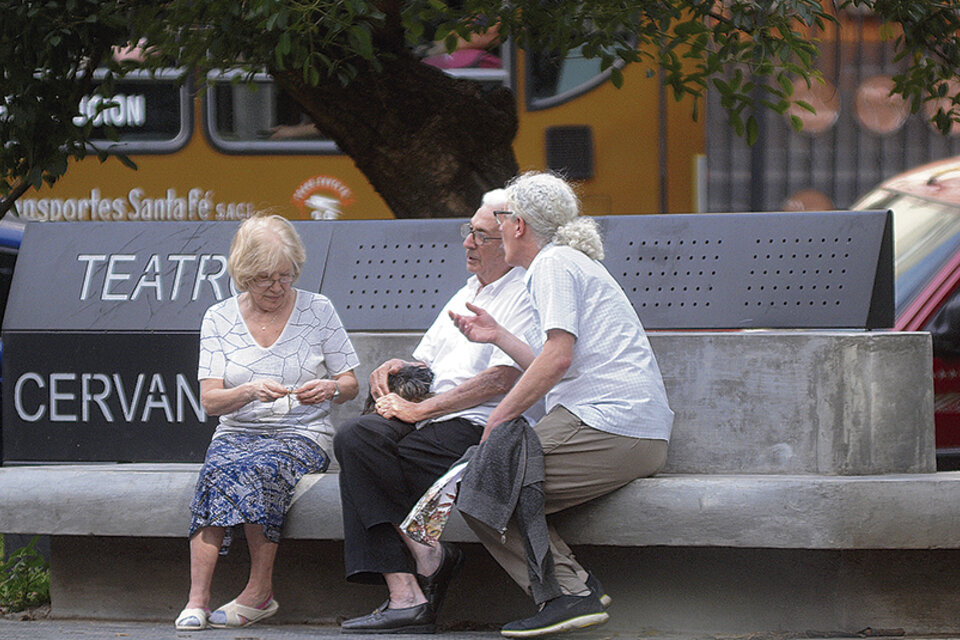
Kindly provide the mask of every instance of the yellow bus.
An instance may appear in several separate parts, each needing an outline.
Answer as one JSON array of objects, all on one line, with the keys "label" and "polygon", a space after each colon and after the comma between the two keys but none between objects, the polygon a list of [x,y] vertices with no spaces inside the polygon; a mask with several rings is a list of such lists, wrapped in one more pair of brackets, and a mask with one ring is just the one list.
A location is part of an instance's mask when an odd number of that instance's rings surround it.
[{"label": "yellow bus", "polygon": [[[95,95],[82,99],[77,122],[91,121],[104,146],[126,154],[139,168],[133,171],[113,157],[103,164],[93,155],[72,164],[59,183],[26,193],[17,204],[18,213],[25,220],[59,222],[139,220],[235,220],[268,207],[292,219],[382,219],[394,216],[351,159],[318,134],[267,75],[255,76],[253,86],[238,81],[234,72],[216,72],[206,90],[183,70],[169,70],[153,76],[132,74],[118,83],[113,106],[98,112]],[[647,77],[638,64],[626,67],[623,87],[617,90],[596,61],[573,54],[553,66],[504,44],[490,64],[444,69],[453,75],[512,88],[516,97],[519,127],[514,146],[520,169],[555,169],[578,182],[587,214],[683,212],[696,211],[696,158],[703,153],[703,126],[692,121],[690,104],[665,98],[657,77]],[[115,144],[105,139],[104,125],[111,123],[120,136]]]}]

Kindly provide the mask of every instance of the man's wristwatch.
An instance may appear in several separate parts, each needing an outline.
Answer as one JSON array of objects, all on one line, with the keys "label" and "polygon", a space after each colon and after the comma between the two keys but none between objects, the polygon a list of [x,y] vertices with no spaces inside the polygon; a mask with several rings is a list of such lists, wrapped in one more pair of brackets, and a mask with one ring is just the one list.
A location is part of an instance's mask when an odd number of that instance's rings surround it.
[{"label": "man's wristwatch", "polygon": [[336,398],[340,395],[339,385],[338,381],[335,381],[335,390],[331,397],[331,399]]}]

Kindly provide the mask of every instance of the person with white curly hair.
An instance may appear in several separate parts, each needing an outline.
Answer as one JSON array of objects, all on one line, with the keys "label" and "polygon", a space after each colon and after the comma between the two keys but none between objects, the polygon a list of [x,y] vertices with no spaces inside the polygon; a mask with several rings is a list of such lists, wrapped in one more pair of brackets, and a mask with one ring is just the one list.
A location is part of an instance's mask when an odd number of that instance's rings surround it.
[{"label": "person with white curly hair", "polygon": [[[460,330],[472,341],[493,343],[513,358],[525,372],[488,417],[483,439],[544,397],[548,414],[533,427],[543,446],[545,469],[545,511],[548,515],[612,492],[635,479],[656,474],[665,464],[673,417],[656,360],[638,316],[617,282],[599,261],[603,258],[603,244],[595,220],[581,216],[578,198],[566,180],[549,173],[530,172],[515,178],[507,187],[509,208],[496,212],[508,264],[527,268],[525,281],[540,322],[542,348],[536,352],[497,323],[484,309],[469,305],[470,314],[453,318]],[[534,637],[606,622],[605,607],[610,601],[597,580],[581,566],[553,527],[549,528],[550,546],[562,595],[546,601],[534,616],[509,623],[500,631],[506,637]],[[504,535],[466,516],[477,537],[517,583],[529,593],[530,582],[523,544],[514,525]]]}]

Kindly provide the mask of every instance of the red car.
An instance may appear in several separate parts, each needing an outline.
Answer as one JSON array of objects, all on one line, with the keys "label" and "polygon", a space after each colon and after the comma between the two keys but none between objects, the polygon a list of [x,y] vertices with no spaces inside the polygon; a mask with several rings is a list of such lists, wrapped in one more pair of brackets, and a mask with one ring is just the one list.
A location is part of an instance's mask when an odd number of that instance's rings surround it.
[{"label": "red car", "polygon": [[918,167],[886,181],[859,200],[850,209],[893,209],[894,225],[896,330],[929,331],[933,337],[936,438],[938,470],[960,470],[960,156]]}]

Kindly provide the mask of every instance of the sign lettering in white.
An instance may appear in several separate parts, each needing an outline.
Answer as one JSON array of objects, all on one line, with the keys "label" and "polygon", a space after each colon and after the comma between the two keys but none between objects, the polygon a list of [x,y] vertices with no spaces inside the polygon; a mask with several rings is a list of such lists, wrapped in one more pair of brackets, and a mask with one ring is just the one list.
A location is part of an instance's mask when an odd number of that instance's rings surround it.
[{"label": "sign lettering in white", "polygon": [[[14,389],[14,406],[19,418],[27,422],[91,422],[97,412],[108,423],[146,423],[152,420],[156,412],[161,412],[164,420],[171,423],[183,423],[187,420],[206,421],[206,415],[198,398],[197,382],[178,372],[172,382],[160,373],[139,373],[134,381],[124,379],[119,373],[87,372],[55,372],[44,376],[36,372],[25,372],[18,377]],[[118,415],[110,407],[110,399],[115,399],[121,409]],[[34,400],[28,405],[25,395]]]},{"label": "sign lettering in white", "polygon": [[[115,127],[142,127],[146,124],[147,104],[147,97],[142,94],[127,95],[119,93],[110,98],[94,95],[85,96],[81,98],[78,110],[80,115],[73,117],[74,125],[81,127],[89,122],[96,128],[111,125]],[[109,105],[104,108],[100,105]]]},{"label": "sign lettering in white", "polygon": [[198,187],[190,188],[185,196],[180,195],[175,187],[167,188],[162,196],[149,193],[141,187],[133,187],[122,197],[103,196],[99,187],[92,187],[89,197],[45,198],[21,198],[16,204],[20,216],[25,220],[45,222],[112,221],[204,221],[242,220],[249,217],[257,211],[252,202],[216,200],[214,191]]},{"label": "sign lettering in white", "polygon": [[136,301],[142,297],[152,299],[158,302],[184,300],[184,295],[189,295],[189,301],[197,301],[207,287],[218,301],[237,292],[227,272],[227,256],[220,254],[151,254],[145,257],[137,254],[119,254],[79,254],[76,259],[83,267],[83,277],[79,293],[79,300],[87,300],[94,297],[104,301]]}]

